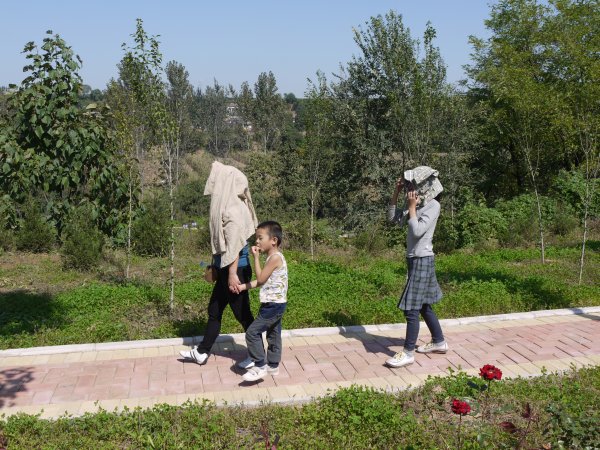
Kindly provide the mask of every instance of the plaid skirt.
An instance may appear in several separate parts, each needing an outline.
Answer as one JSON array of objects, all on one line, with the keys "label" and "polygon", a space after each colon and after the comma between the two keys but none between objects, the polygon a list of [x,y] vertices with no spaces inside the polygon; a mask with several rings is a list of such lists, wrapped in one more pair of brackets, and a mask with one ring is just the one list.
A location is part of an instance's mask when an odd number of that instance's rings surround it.
[{"label": "plaid skirt", "polygon": [[398,308],[404,311],[408,310],[421,309],[424,304],[433,304],[439,302],[443,295],[438,283],[435,272],[434,256],[427,256],[425,257],[407,258],[407,264],[408,268],[406,285],[398,303]]}]

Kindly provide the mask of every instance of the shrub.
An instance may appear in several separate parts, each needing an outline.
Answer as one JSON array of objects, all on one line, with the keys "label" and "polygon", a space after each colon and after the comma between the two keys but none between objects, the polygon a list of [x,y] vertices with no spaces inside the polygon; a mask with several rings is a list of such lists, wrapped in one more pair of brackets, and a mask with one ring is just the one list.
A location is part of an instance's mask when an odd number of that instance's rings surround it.
[{"label": "shrub", "polygon": [[456,215],[456,226],[458,233],[460,247],[472,247],[487,243],[486,241],[498,239],[498,237],[507,233],[508,227],[508,222],[499,211],[479,204],[468,204]]},{"label": "shrub", "polygon": [[89,270],[98,265],[102,257],[102,253],[104,242],[104,236],[98,228],[93,220],[92,209],[90,205],[86,204],[75,209],[69,214],[66,225],[63,231],[63,243],[61,249],[61,255],[64,267],[69,268],[74,268],[80,270]]},{"label": "shrub", "polygon": [[449,253],[456,249],[459,243],[459,234],[455,223],[453,223],[449,214],[443,211],[438,220],[433,239],[433,245],[435,253]]},{"label": "shrub", "polygon": [[366,251],[372,254],[377,254],[388,248],[388,242],[385,234],[381,232],[383,228],[379,225],[375,225],[371,228],[366,230],[358,231],[355,236],[352,242],[357,249]]},{"label": "shrub", "polygon": [[[308,250],[310,247],[310,219],[308,218],[294,219],[286,221],[282,224],[284,235],[284,245],[288,248],[302,250]],[[327,220],[321,219],[314,220],[314,245],[325,245],[329,247],[339,247],[343,245],[341,241],[339,230],[331,226]]]},{"label": "shrub", "polygon": [[169,210],[165,201],[160,198],[154,198],[143,205],[141,212],[132,225],[132,246],[135,253],[142,256],[165,256],[168,252],[170,240],[170,227]]},{"label": "shrub", "polygon": [[55,228],[49,223],[46,220],[41,213],[36,200],[30,199],[22,206],[21,213],[20,227],[16,233],[16,246],[18,250],[30,251],[36,253],[47,252],[53,248],[56,238]]},{"label": "shrub", "polygon": [[[538,241],[539,231],[537,202],[534,195],[527,193],[509,200],[501,201],[496,204],[496,208],[511,226],[499,235],[501,243],[508,246],[522,246]],[[559,203],[555,199],[545,196],[540,196],[540,201],[543,227],[545,231],[564,236],[577,227],[578,223],[574,208],[565,203]]]}]

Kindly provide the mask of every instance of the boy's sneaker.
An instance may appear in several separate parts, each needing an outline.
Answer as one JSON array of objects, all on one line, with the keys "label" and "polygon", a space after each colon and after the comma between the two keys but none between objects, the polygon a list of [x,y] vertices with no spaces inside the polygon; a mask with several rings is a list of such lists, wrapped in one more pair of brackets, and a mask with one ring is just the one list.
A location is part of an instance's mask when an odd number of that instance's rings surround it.
[{"label": "boy's sneaker", "polygon": [[194,362],[200,365],[202,365],[206,363],[209,355],[206,353],[199,353],[194,346],[191,350],[187,351],[183,350],[179,352],[181,357],[182,357],[186,360]]},{"label": "boy's sneaker", "polygon": [[247,358],[242,361],[241,361],[236,364],[238,368],[247,370],[248,369],[249,369],[255,365],[254,361],[249,357],[247,357]]},{"label": "boy's sneaker", "polygon": [[414,363],[414,356],[408,354],[404,352],[400,352],[395,354],[391,359],[386,360],[386,364],[391,367],[396,368],[402,367],[410,364]]},{"label": "boy's sneaker", "polygon": [[416,351],[420,353],[436,353],[445,354],[450,349],[446,341],[442,341],[444,342],[436,343],[430,342],[424,345],[417,348]]},{"label": "boy's sneaker", "polygon": [[279,374],[279,367],[273,367],[269,365],[267,365],[267,373],[270,375],[275,376]]},{"label": "boy's sneaker", "polygon": [[264,378],[264,377],[267,373],[267,365],[263,365],[265,366],[259,367],[255,366],[250,368],[242,377],[244,381],[256,381]]}]

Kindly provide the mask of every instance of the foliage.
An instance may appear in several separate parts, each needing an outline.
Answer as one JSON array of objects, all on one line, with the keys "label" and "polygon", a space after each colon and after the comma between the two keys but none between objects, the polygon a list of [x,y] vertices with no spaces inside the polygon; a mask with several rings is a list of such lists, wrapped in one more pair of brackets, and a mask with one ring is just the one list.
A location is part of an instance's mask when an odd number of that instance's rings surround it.
[{"label": "foliage", "polygon": [[16,246],[18,250],[30,251],[38,253],[41,252],[46,252],[53,248],[56,242],[56,231],[52,224],[46,220],[45,216],[42,214],[37,201],[30,196],[21,208],[21,216],[19,222],[19,227],[16,233]]},{"label": "foliage", "polygon": [[17,92],[10,97],[9,115],[6,119],[6,126],[0,134],[0,187],[14,199],[23,202],[28,192],[44,192],[45,208],[60,231],[70,209],[82,199],[89,199],[93,205],[95,215],[104,231],[113,233],[121,220],[121,209],[126,201],[126,185],[121,174],[122,168],[107,121],[107,109],[92,103],[84,110],[77,109],[78,95],[81,88],[81,79],[77,72],[82,62],[60,36],[48,31],[40,52],[34,42],[27,43],[24,49],[29,63],[23,69],[29,74],[22,82]]},{"label": "foliage", "polygon": [[104,236],[97,227],[93,219],[92,208],[90,204],[83,204],[72,210],[62,234],[62,245],[60,250],[64,268],[71,268],[85,271],[96,267],[102,258],[102,253],[104,242]]},{"label": "foliage", "polygon": [[166,256],[170,245],[171,225],[165,198],[159,196],[149,200],[143,205],[143,209],[136,218],[132,227],[132,239],[133,249],[136,254],[144,256]]},{"label": "foliage", "polygon": [[508,221],[495,209],[484,206],[486,205],[469,203],[457,214],[456,225],[460,247],[470,247],[488,244],[493,241],[497,241],[499,237],[508,231]]}]

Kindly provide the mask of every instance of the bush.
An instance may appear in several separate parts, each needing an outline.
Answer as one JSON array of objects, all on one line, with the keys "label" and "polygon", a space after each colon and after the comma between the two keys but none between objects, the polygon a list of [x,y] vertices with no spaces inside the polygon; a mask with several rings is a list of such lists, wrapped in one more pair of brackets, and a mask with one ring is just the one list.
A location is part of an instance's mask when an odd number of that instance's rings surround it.
[{"label": "bush", "polygon": [[[539,240],[538,208],[535,195],[527,193],[509,200],[501,201],[496,204],[496,208],[510,225],[510,230],[506,229],[499,237],[502,244],[509,246],[526,246]],[[578,220],[574,208],[565,203],[559,203],[555,199],[545,196],[540,196],[540,202],[543,226],[545,231],[564,236],[570,232],[578,226]]]},{"label": "bush", "polygon": [[458,233],[460,247],[471,247],[484,245],[488,242],[493,241],[506,234],[508,229],[508,222],[499,211],[479,204],[468,204],[456,215],[456,226]]},{"label": "bush", "polygon": [[[284,235],[284,247],[299,250],[306,250],[310,249],[310,218],[295,219],[286,221],[282,224]],[[315,246],[322,245],[338,248],[343,245],[339,230],[331,226],[327,220],[317,218],[314,222],[314,242]]]},{"label": "bush", "polygon": [[168,252],[170,241],[170,226],[169,210],[165,201],[159,198],[154,198],[143,205],[143,209],[132,225],[132,248],[135,253],[142,256],[165,256]]},{"label": "bush", "polygon": [[439,253],[449,253],[456,249],[459,243],[459,235],[455,224],[453,224],[450,214],[442,211],[437,223],[435,232],[433,238],[433,244],[434,252]]},{"label": "bush", "polygon": [[61,248],[61,255],[64,267],[69,268],[74,268],[80,270],[89,270],[98,265],[102,257],[102,253],[104,242],[104,236],[98,228],[93,220],[92,209],[89,204],[74,209],[68,216],[68,221],[63,231],[63,244]]},{"label": "bush", "polygon": [[16,234],[16,246],[18,250],[30,251],[37,253],[46,252],[52,249],[56,240],[56,232],[54,227],[48,223],[41,213],[36,201],[30,198],[23,206],[21,210],[22,214],[20,222],[20,226]]},{"label": "bush", "polygon": [[[372,254],[377,254],[388,248],[388,240],[386,235],[383,231],[383,226],[380,224],[374,224],[370,229],[359,231],[356,234],[352,242],[357,249],[365,251]],[[402,234],[399,230],[398,235]]]}]

